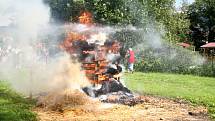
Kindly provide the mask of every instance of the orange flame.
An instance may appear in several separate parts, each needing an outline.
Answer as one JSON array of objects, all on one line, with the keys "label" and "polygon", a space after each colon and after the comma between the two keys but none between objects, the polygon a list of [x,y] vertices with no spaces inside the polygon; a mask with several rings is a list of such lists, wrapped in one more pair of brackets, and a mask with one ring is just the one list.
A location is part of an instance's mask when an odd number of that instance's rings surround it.
[{"label": "orange flame", "polygon": [[87,25],[92,25],[93,23],[92,14],[89,12],[88,11],[84,11],[84,13],[83,11],[79,18],[79,23]]},{"label": "orange flame", "polygon": [[[67,32],[66,38],[62,44],[61,42],[60,48],[63,49],[69,53],[72,53],[73,52],[73,48],[71,48],[72,46],[72,41],[77,40],[84,41],[88,39],[88,37],[87,33],[83,34],[72,32],[68,31],[70,32]],[[90,12],[86,11],[85,11],[81,13],[80,17],[78,17],[79,19],[79,23],[87,25],[92,25],[93,23],[92,14]]]},{"label": "orange flame", "polygon": [[[89,31],[85,31],[80,33],[76,32],[72,32],[68,30],[66,34],[66,38],[63,43],[61,43],[60,47],[70,54],[75,54],[76,52],[77,47],[75,46],[73,42],[78,40],[79,41],[87,41],[89,42],[92,38],[92,43],[96,42],[94,41],[96,40],[100,40],[102,44],[98,44],[97,42],[97,46],[96,50],[88,50],[81,52],[84,54],[90,54],[94,55],[94,59],[93,62],[88,63],[83,61],[82,64],[82,68],[83,68],[87,78],[91,83],[95,84],[102,83],[102,81],[106,81],[109,80],[109,76],[105,75],[104,73],[106,72],[106,68],[108,65],[108,63],[106,59],[106,55],[109,50],[113,53],[118,53],[120,49],[120,43],[116,41],[114,41],[111,45],[103,45],[103,42],[105,42],[107,38],[105,37],[108,37],[104,34],[100,33],[93,33]],[[78,17],[79,21],[79,23],[89,26],[93,25],[92,13],[88,12],[89,11],[85,11],[80,14],[80,17]]]}]

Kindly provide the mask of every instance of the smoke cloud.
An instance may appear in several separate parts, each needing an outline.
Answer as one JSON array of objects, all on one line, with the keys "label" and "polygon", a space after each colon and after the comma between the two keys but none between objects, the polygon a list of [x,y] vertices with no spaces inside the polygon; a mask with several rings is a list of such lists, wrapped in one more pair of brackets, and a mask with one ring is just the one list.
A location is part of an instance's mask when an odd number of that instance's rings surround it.
[{"label": "smoke cloud", "polygon": [[[165,41],[163,41],[163,36],[165,31],[157,29],[155,25],[148,16],[147,10],[142,10],[138,8],[144,8],[138,3],[127,4],[136,18],[140,20],[138,28],[128,25],[126,28],[114,26],[116,27],[89,27],[79,24],[69,24],[65,26],[57,25],[50,25],[50,8],[44,4],[42,0],[1,0],[0,3],[0,80],[6,80],[10,82],[15,89],[25,94],[31,93],[38,93],[42,91],[59,90],[66,88],[72,88],[76,89],[81,86],[85,86],[87,83],[84,73],[81,71],[80,64],[76,63],[72,63],[68,55],[61,51],[59,51],[58,45],[63,38],[60,36],[67,30],[81,33],[85,31],[90,31],[93,33],[99,33],[96,35],[92,35],[88,41],[93,43],[95,39],[101,39],[103,44],[109,35],[125,30],[132,31],[139,33],[139,41],[138,45],[133,46],[134,50],[139,52],[144,51],[150,48],[154,50],[151,54],[155,57],[159,57],[170,51],[169,60],[174,60],[177,56],[177,50],[173,49],[169,49],[169,46],[165,46]],[[200,63],[199,58],[197,56],[193,63]],[[123,39],[130,39],[130,37],[126,35]],[[149,23],[146,26],[145,23]]]},{"label": "smoke cloud", "polygon": [[[58,90],[66,88],[77,89],[84,85],[89,84],[83,80],[86,80],[83,71],[81,73],[80,64],[71,62],[71,60],[68,55],[62,52],[57,52],[59,42],[57,40],[56,29],[60,35],[62,33],[61,26],[53,26],[49,24],[50,18],[50,12],[49,7],[45,5],[41,0],[15,0],[1,0],[0,3],[0,80],[4,80],[9,81],[14,88],[20,92],[24,94],[34,93],[34,94],[46,91]],[[47,40],[46,36],[52,36]],[[54,37],[55,39],[49,39]],[[44,44],[44,40],[46,43]]]},{"label": "smoke cloud", "polygon": [[[136,45],[131,46],[133,47],[136,52],[139,60],[140,61],[144,60],[144,57],[150,58],[150,56],[154,58],[154,60],[163,60],[159,63],[164,63],[168,65],[172,65],[172,67],[166,67],[169,68],[176,68],[173,66],[180,65],[185,65],[189,67],[194,67],[200,65],[202,65],[205,61],[205,60],[200,54],[190,51],[192,50],[185,49],[174,44],[174,43],[167,41],[165,37],[166,31],[164,26],[160,23],[156,22],[156,20],[152,17],[150,17],[146,6],[144,7],[140,2],[139,4],[138,0],[133,0],[135,1],[131,1],[135,4],[126,4],[131,10],[131,15],[132,15],[139,21],[138,26],[139,27],[134,30],[131,32],[137,33],[137,40]],[[124,40],[129,40],[129,36],[124,36]],[[172,69],[168,69],[166,70],[170,70]]]}]

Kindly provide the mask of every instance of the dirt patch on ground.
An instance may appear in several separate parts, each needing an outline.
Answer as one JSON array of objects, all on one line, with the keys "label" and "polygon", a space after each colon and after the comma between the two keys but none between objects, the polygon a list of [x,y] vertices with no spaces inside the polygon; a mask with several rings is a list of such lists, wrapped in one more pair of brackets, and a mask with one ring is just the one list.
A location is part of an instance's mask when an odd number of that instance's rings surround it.
[{"label": "dirt patch on ground", "polygon": [[33,110],[38,114],[38,119],[41,121],[86,121],[84,120],[91,121],[155,121],[159,120],[172,121],[208,121],[209,119],[207,115],[207,109],[203,107],[194,107],[186,103],[179,101],[175,101],[168,99],[164,99],[155,97],[147,96],[143,96],[141,97],[144,101],[144,103],[133,106],[132,107],[123,105],[109,104],[105,103],[101,103],[97,101],[89,101],[92,103],[87,103],[83,105],[70,106],[60,111],[52,111],[48,109],[42,107],[38,107]]}]

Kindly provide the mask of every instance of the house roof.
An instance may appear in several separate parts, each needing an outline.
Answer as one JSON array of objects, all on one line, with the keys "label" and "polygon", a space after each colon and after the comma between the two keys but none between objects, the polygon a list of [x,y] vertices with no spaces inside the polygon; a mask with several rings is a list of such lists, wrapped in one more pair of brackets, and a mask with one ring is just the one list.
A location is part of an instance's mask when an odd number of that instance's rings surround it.
[{"label": "house roof", "polygon": [[203,48],[215,48],[215,42],[211,42],[206,44],[201,46]]},{"label": "house roof", "polygon": [[177,45],[187,48],[191,46],[190,44],[186,43],[182,42],[184,43],[178,43]]}]

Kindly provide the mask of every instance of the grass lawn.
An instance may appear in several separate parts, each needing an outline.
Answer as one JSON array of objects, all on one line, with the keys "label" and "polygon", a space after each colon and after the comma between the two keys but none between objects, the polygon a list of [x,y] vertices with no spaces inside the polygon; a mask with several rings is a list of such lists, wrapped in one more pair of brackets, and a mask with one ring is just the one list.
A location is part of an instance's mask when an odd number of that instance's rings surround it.
[{"label": "grass lawn", "polygon": [[125,82],[130,89],[137,92],[147,94],[160,96],[174,98],[181,98],[189,101],[193,103],[194,104],[203,105],[208,107],[210,115],[214,118],[215,118],[215,78],[201,77],[189,75],[166,74],[162,73],[147,73],[135,72],[137,73],[129,74],[125,74],[126,78],[126,82]]},{"label": "grass lawn", "polygon": [[22,97],[18,94],[11,90],[8,85],[4,82],[0,81],[0,121],[34,121],[36,120],[36,116],[35,114],[31,112],[31,108],[33,103],[30,102],[32,101],[28,101]]}]

